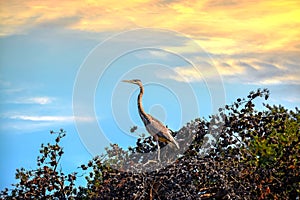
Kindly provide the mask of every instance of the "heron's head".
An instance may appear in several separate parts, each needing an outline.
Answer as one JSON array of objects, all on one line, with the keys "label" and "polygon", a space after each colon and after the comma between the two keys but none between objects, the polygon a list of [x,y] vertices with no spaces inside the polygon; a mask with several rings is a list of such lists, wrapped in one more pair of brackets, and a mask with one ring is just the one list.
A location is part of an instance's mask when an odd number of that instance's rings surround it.
[{"label": "heron's head", "polygon": [[138,85],[142,85],[142,84],[141,80],[137,79],[132,79],[134,80],[124,80],[121,82],[125,82],[134,84]]}]

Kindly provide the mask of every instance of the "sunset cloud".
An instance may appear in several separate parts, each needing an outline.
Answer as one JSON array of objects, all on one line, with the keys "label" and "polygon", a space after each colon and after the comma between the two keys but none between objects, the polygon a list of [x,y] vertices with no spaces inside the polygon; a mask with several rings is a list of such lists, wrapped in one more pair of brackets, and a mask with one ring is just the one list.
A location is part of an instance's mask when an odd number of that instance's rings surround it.
[{"label": "sunset cloud", "polygon": [[[299,66],[299,59],[295,62],[295,56],[299,58],[300,48],[300,22],[300,4],[299,0],[248,1],[244,0],[238,1],[207,0],[203,1],[171,1],[149,0],[121,1],[95,1],[91,0],[83,1],[25,1],[17,0],[12,2],[1,1],[0,9],[0,33],[1,37],[17,34],[25,34],[46,24],[56,26],[66,30],[100,33],[112,31],[119,31],[142,27],[164,28],[183,33],[189,36],[215,58],[218,69],[223,76],[230,77],[242,77],[250,71],[257,75],[265,69],[260,63],[267,63],[277,65],[274,69],[279,73],[284,72],[284,76],[276,76],[272,74],[269,78],[261,78],[261,84],[273,84],[287,81],[299,83],[295,76],[300,74],[293,66]],[[191,48],[191,45],[183,43],[181,47],[172,47],[171,49],[180,53],[195,53],[196,49]],[[198,75],[187,69],[179,69],[180,74],[190,77],[189,81],[199,79]],[[296,70],[296,74],[289,72],[283,68],[290,68]],[[277,58],[279,51],[281,60]]]},{"label": "sunset cloud", "polygon": [[[67,20],[66,29],[80,30],[90,32],[119,31],[132,28],[145,27],[165,28],[182,32],[189,35],[194,39],[211,38],[209,42],[201,42],[210,50],[223,49],[221,43],[224,45],[224,49],[237,49],[242,47],[252,48],[256,51],[262,51],[278,49],[285,47],[285,50],[299,50],[299,41],[300,31],[294,27],[299,27],[300,23],[300,2],[296,0],[291,0],[283,1],[279,0],[271,1],[232,1],[225,3],[227,1],[168,1],[149,0],[131,1],[122,2],[118,1],[88,1],[14,1],[15,3],[2,1],[1,6],[0,19],[2,36],[7,35],[25,32],[32,28],[36,27],[40,24],[58,20],[62,23]],[[69,21],[70,17],[74,20]]]},{"label": "sunset cloud", "polygon": [[[215,62],[215,66],[220,75],[225,82],[238,84],[242,82],[243,84],[264,85],[292,84],[300,85],[300,69],[296,67],[296,64],[293,66],[282,65],[273,63],[265,63],[257,59],[248,59],[240,60],[228,59],[225,61],[219,62]],[[196,82],[203,81],[206,79],[213,79],[217,77],[208,70],[204,71],[199,71],[194,67],[187,67],[181,66],[174,69],[175,73],[168,76],[167,78],[179,81]]]}]

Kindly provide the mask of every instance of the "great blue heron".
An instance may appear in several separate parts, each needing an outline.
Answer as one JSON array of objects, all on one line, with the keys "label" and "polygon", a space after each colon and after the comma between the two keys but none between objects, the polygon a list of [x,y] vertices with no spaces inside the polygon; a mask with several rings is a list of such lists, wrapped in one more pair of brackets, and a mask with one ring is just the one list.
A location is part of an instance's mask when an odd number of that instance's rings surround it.
[{"label": "great blue heron", "polygon": [[158,150],[158,158],[160,161],[160,150],[159,141],[164,142],[171,144],[171,146],[175,147],[178,149],[180,148],[178,144],[175,140],[171,134],[171,131],[161,122],[149,114],[146,113],[142,105],[142,98],[144,91],[144,89],[141,80],[135,79],[131,80],[123,80],[123,82],[124,82],[130,83],[138,85],[140,89],[140,92],[137,99],[138,111],[141,118],[145,126],[147,131],[153,136],[155,141],[157,142]]}]

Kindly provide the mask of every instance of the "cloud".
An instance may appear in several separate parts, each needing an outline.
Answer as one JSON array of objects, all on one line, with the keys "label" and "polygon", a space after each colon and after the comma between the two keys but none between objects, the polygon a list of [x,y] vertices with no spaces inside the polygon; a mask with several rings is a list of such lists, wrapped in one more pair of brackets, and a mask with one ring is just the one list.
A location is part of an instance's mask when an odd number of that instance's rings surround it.
[{"label": "cloud", "polygon": [[25,89],[23,87],[19,87],[13,86],[13,85],[10,81],[2,80],[0,78],[0,92],[3,94],[8,95],[21,92]]},{"label": "cloud", "polygon": [[[33,30],[44,29],[50,25],[51,29],[77,31],[84,33],[92,33],[117,32],[133,28],[152,27],[168,29],[183,33],[190,37],[210,54],[233,56],[237,58],[241,54],[266,54],[271,55],[277,52],[283,52],[285,56],[285,62],[289,62],[291,58],[290,54],[294,57],[300,54],[300,30],[294,27],[300,27],[300,2],[296,0],[253,1],[240,0],[224,1],[220,0],[188,1],[179,0],[173,1],[147,0],[136,0],[128,2],[112,1],[58,1],[54,7],[52,1],[24,1],[20,0],[13,3],[1,1],[0,24],[0,35],[5,36],[28,33]],[[191,45],[184,42],[180,45],[167,48],[180,53],[199,53]],[[221,62],[228,64],[233,68],[218,66],[227,74],[231,71],[250,70],[250,68],[236,66],[232,61],[225,60]],[[242,60],[245,64],[249,64],[254,67],[259,65]],[[262,64],[269,61],[261,59]],[[295,64],[299,67],[299,63]]]},{"label": "cloud", "polygon": [[[236,50],[245,45],[249,47],[262,50],[281,49],[284,47],[290,50],[295,48],[299,42],[300,30],[293,28],[300,25],[300,3],[296,0],[289,0],[282,2],[281,0],[267,1],[213,1],[209,0],[199,1],[191,1],[187,2],[182,0],[176,1],[140,0],[127,2],[111,1],[62,1],[56,2],[56,6],[52,6],[53,2],[49,1],[17,1],[13,3],[2,1],[0,16],[1,35],[8,35],[27,31],[41,24],[56,22],[60,24],[62,28],[76,30],[91,32],[120,31],[132,28],[143,27],[150,27],[165,28],[185,33],[194,38],[213,38],[213,40],[208,40],[205,46],[211,50],[228,50],[229,45]],[[225,46],[220,45],[221,41]]]},{"label": "cloud", "polygon": [[[94,116],[76,116],[67,114],[71,112],[67,105],[45,105],[46,101],[39,99],[34,99],[33,106],[29,106],[23,103],[19,105],[9,104],[4,108],[0,114],[0,131],[18,131],[19,133],[23,133],[31,131],[43,130],[48,129],[59,126],[59,127],[73,125],[75,121],[81,123],[88,124],[97,120]],[[44,106],[37,106],[41,104]],[[31,101],[27,103],[33,103]]]},{"label": "cloud", "polygon": [[[47,105],[53,103],[56,99],[57,98],[44,96],[38,97],[18,97],[14,96],[12,97],[6,97],[3,101],[2,103],[11,104],[28,104],[43,105]],[[7,94],[16,94],[23,90],[24,89],[18,89],[14,88],[16,89],[9,89],[1,90]]]},{"label": "cloud", "polygon": [[25,98],[21,98],[17,100],[13,101],[13,103],[20,104],[35,104],[44,105],[52,103],[55,99],[56,98],[44,96],[42,97],[33,97]]},{"label": "cloud", "polygon": [[76,118],[73,116],[41,116],[23,115],[14,115],[9,117],[10,119],[19,120],[29,121],[38,122],[73,122],[75,119],[81,122],[89,122],[94,121],[94,118],[90,117],[76,117]]},{"label": "cloud", "polygon": [[198,67],[190,66],[192,65],[186,66],[180,66],[174,67],[172,72],[168,72],[168,73],[158,71],[157,74],[158,77],[164,79],[170,79],[175,80],[181,82],[195,82],[208,81],[211,83],[215,81],[222,81],[216,68],[211,64],[205,61],[200,61],[202,62],[196,63],[200,65]]},{"label": "cloud", "polygon": [[232,59],[220,60],[214,60],[215,66],[198,71],[196,68],[187,66],[182,66],[174,68],[174,73],[164,78],[174,79],[172,80],[180,81],[197,82],[202,81],[205,79],[212,79],[216,78],[210,69],[215,67],[221,76],[224,82],[240,84],[241,83],[245,84],[264,85],[293,84],[300,85],[300,69],[295,67],[292,63],[285,63],[277,64],[281,62],[271,63],[264,61],[256,59],[252,59],[248,58],[238,60],[230,58]]},{"label": "cloud", "polygon": [[262,60],[247,58],[249,59],[242,59],[238,61],[234,60],[229,60],[226,64],[218,63],[217,66],[218,70],[223,77],[224,81],[237,83],[241,83],[241,82],[249,84],[265,85],[282,84],[300,84],[300,81],[298,77],[300,77],[300,69],[292,69],[287,63],[273,62],[273,63]]},{"label": "cloud", "polygon": [[167,76],[165,76],[165,78],[172,79],[181,82],[193,82],[202,81],[202,77],[203,78],[201,75],[195,68],[191,67],[178,67],[174,68],[174,74],[170,74]]},{"label": "cloud", "polygon": [[[61,30],[67,30],[91,33],[117,32],[133,28],[146,27],[164,28],[183,33],[192,38],[211,55],[215,55],[215,65],[225,81],[237,83],[261,84],[265,85],[274,84],[299,84],[300,29],[294,27],[300,27],[300,4],[298,0],[249,1],[243,0],[239,1],[235,0],[227,1],[220,0],[188,1],[179,0],[173,1],[147,0],[136,0],[128,2],[112,1],[58,1],[54,7],[52,1],[24,1],[20,0],[13,3],[6,1],[0,1],[0,35],[5,36],[30,33],[33,29],[44,29],[48,26]],[[177,80],[199,81],[203,78],[190,68],[175,68],[176,74],[168,77]],[[168,48],[179,53],[197,54],[198,49],[193,49],[191,44],[183,41],[180,45]],[[27,102],[44,104],[51,103],[51,100],[43,99],[32,99]],[[158,57],[164,54],[154,55]]]},{"label": "cloud", "polygon": [[27,121],[38,121],[43,122],[47,121],[58,122],[69,122],[73,120],[73,117],[67,116],[35,116],[19,115],[14,115],[16,116],[11,116],[10,119],[24,120]]}]

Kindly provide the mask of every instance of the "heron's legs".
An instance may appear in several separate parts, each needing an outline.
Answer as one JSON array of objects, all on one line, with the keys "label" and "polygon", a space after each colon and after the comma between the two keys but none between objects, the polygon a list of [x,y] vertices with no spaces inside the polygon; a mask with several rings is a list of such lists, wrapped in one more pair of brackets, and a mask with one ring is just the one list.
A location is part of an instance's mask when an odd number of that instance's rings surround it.
[{"label": "heron's legs", "polygon": [[158,136],[156,135],[155,134],[154,138],[156,141],[158,149],[158,160],[160,163],[160,147],[158,139]]},{"label": "heron's legs", "polygon": [[160,163],[160,148],[159,141],[157,141],[158,151],[158,160]]}]

